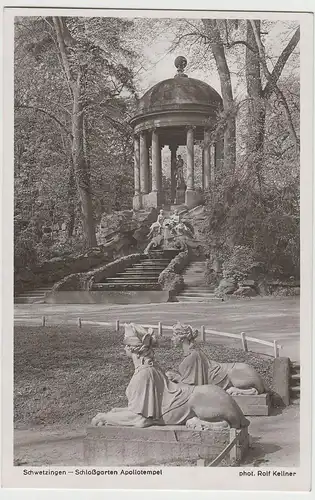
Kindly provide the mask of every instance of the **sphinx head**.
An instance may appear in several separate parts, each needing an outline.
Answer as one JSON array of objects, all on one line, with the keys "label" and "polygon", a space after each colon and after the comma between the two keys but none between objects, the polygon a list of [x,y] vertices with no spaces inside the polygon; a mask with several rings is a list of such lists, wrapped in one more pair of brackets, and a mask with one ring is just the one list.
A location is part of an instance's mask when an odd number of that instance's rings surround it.
[{"label": "sphinx head", "polygon": [[134,354],[139,358],[153,359],[154,355],[153,347],[157,346],[157,341],[152,328],[147,329],[149,330],[144,329],[141,325],[137,325],[133,323],[125,324],[125,334],[124,336],[125,352],[128,357],[130,357]]},{"label": "sphinx head", "polygon": [[174,346],[181,346],[186,354],[194,347],[195,340],[199,334],[197,329],[194,330],[190,325],[185,325],[178,322],[173,326],[173,334],[172,341]]}]

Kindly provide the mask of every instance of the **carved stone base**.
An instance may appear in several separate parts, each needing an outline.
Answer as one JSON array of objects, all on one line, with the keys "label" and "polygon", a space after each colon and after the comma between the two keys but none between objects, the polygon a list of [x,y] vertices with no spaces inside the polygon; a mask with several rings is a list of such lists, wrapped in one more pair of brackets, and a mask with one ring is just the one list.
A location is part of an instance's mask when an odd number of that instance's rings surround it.
[{"label": "carved stone base", "polygon": [[142,207],[142,198],[140,194],[135,194],[133,198],[133,209],[136,210],[140,210]]},{"label": "carved stone base", "polygon": [[269,394],[262,394],[258,395],[241,395],[233,396],[233,398],[241,409],[245,416],[268,416],[270,412],[271,403]]},{"label": "carved stone base", "polygon": [[200,193],[194,190],[186,190],[185,195],[185,204],[188,208],[189,209],[193,208],[201,203],[202,199],[202,198]]},{"label": "carved stone base", "polygon": [[142,194],[142,206],[145,210],[145,208],[150,208],[154,207],[156,208],[162,206],[163,202],[163,193],[155,191],[153,191],[147,194]]},{"label": "carved stone base", "polygon": [[207,465],[218,456],[227,445],[238,435],[238,442],[227,455],[225,460],[227,464],[234,463],[240,463],[245,456],[249,446],[249,436],[247,428],[237,430],[228,428],[207,430],[192,430],[179,425],[175,426],[155,426],[144,428],[107,426],[103,427],[88,427],[86,437],[84,441],[84,465],[103,466],[133,466],[138,465],[147,466],[159,464],[166,465],[173,462],[192,460],[197,462],[202,460],[202,465]]}]

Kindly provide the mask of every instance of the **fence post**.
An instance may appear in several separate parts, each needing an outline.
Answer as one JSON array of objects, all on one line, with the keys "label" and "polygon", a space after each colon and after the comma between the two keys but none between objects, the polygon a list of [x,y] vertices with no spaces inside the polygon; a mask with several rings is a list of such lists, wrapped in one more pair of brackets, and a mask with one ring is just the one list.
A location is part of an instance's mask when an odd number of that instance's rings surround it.
[{"label": "fence post", "polygon": [[82,324],[81,318],[79,317],[77,321],[78,327],[81,328]]},{"label": "fence post", "polygon": [[205,327],[203,324],[200,329],[201,341],[204,342],[205,340]]},{"label": "fence post", "polygon": [[248,348],[247,343],[246,336],[245,332],[241,332],[241,337],[243,349],[246,352],[248,352]]},{"label": "fence post", "polygon": [[[230,451],[229,456],[230,464],[233,464],[237,462],[238,456],[237,449],[238,443],[237,441]],[[230,443],[236,438],[237,434],[237,430],[234,428],[230,428]]]},{"label": "fence post", "polygon": [[277,341],[278,340],[274,340],[273,342],[274,346],[274,357],[277,358],[279,357],[279,347]]},{"label": "fence post", "polygon": [[116,332],[119,332],[120,327],[119,320],[116,320],[116,328],[115,326]]},{"label": "fence post", "polygon": [[46,320],[45,316],[42,316],[42,326],[45,326],[46,324]]},{"label": "fence post", "polygon": [[162,323],[160,322],[158,322],[158,336],[162,336],[163,332],[163,330]]}]

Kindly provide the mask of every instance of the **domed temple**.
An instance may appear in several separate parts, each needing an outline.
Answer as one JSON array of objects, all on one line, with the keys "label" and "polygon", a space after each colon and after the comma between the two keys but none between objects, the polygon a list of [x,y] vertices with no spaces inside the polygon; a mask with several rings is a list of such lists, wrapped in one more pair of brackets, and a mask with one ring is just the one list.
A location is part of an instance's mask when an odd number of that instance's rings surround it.
[{"label": "domed temple", "polygon": [[[211,139],[211,133],[216,125],[218,113],[222,108],[222,100],[220,95],[210,86],[205,82],[188,77],[184,72],[187,61],[182,55],[174,59],[177,72],[173,78],[161,81],[148,90],[138,102],[137,112],[130,122],[134,130],[134,193],[133,206],[135,210],[143,208],[158,207],[164,205],[164,196],[162,184],[162,156],[161,151],[165,146],[169,147],[171,154],[171,196],[175,204],[185,204],[189,209],[201,203],[203,191],[208,190],[214,181],[215,171],[219,168],[223,158],[223,137],[214,143]],[[195,170],[194,151],[198,144],[202,151],[202,158],[201,189],[197,190],[195,184]],[[177,167],[177,151],[179,146],[186,146],[186,178],[183,178],[183,169]]]}]

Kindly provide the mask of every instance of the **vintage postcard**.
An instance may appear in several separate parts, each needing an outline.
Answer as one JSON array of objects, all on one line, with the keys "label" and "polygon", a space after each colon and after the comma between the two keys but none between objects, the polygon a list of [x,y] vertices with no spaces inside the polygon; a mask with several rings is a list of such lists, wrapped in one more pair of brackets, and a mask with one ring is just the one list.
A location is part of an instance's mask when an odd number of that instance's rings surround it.
[{"label": "vintage postcard", "polygon": [[311,401],[313,165],[313,14],[307,12],[123,9],[19,8],[4,8],[4,121],[3,210],[3,386],[2,483],[4,487],[133,490],[210,490],[306,492],[311,490]]}]

